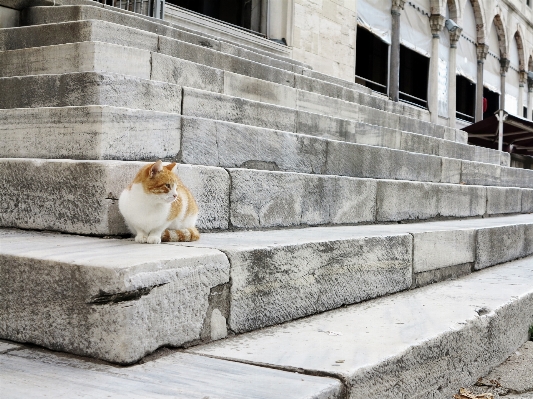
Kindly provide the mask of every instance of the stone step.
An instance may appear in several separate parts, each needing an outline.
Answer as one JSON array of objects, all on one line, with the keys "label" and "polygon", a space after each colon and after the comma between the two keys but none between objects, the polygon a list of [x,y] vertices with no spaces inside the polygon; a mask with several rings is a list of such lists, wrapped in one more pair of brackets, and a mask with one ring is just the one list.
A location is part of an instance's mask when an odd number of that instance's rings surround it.
[{"label": "stone step", "polygon": [[469,385],[501,363],[528,339],[528,329],[533,321],[533,258],[527,258],[476,273],[457,280],[442,283],[330,312],[210,344],[189,349],[191,353],[283,370],[297,370],[303,374],[324,375],[340,379],[346,386],[345,398],[368,398],[395,399],[399,397],[448,399],[461,387]]},{"label": "stone step", "polygon": [[[533,212],[533,189],[418,182],[401,180],[371,179],[298,173],[185,165],[179,164],[178,173],[197,199],[200,209],[198,227],[203,230],[250,229],[312,225],[373,223],[446,218],[476,217]],[[118,210],[118,199],[121,192],[145,163],[120,161],[81,161],[1,158],[0,189],[3,195],[0,226],[42,230],[50,230],[89,235],[125,235],[128,231]],[[435,172],[425,164],[427,174]],[[473,169],[472,174],[477,177],[479,172]]]},{"label": "stone step", "polygon": [[138,244],[130,240],[104,239],[5,229],[0,232],[1,274],[0,285],[8,307],[1,307],[0,338],[20,342],[30,342],[49,348],[124,364],[132,363],[161,346],[187,346],[265,327],[449,278],[456,278],[493,265],[526,256],[533,252],[533,215],[396,225],[307,228],[294,230],[205,234],[196,243],[175,243],[153,246]]},{"label": "stone step", "polygon": [[[480,147],[476,147],[404,132],[397,136],[394,131],[384,132],[381,128],[378,133],[385,133],[389,137],[385,146],[370,146],[366,144],[348,143],[311,136],[215,120],[182,116],[172,113],[103,106],[85,106],[81,107],[61,107],[0,109],[0,140],[8,145],[0,149],[0,156],[7,158],[14,157],[18,158],[150,160],[155,158],[172,159],[185,163],[227,167],[246,167],[284,171],[325,174],[339,173],[355,177],[372,177],[456,183],[461,183],[461,160],[477,160],[483,163],[499,164],[498,152]],[[333,169],[325,163],[329,145],[340,150],[347,158],[343,160],[344,168]],[[354,154],[362,151],[368,152],[360,159],[376,157],[385,160],[383,164],[375,162],[366,166],[347,163],[348,159],[356,160]],[[421,162],[437,166],[436,175],[429,175],[424,167],[416,170],[415,165]],[[367,137],[360,133],[357,140],[372,142],[379,137],[372,130]],[[435,156],[417,156],[426,153],[453,159],[437,160]],[[397,147],[400,152],[386,147]],[[508,158],[501,158],[502,164]],[[411,174],[405,172],[413,170]]]},{"label": "stone step", "polygon": [[[121,36],[125,33],[133,30],[142,31],[144,37],[167,37],[210,49],[226,54],[236,56],[273,67],[293,72],[301,73],[303,69],[309,69],[309,66],[300,62],[287,57],[283,57],[257,48],[252,48],[189,29],[163,21],[155,19],[147,19],[135,14],[122,12],[122,10],[89,6],[62,6],[53,8],[47,7],[31,7],[26,9],[23,16],[22,24],[27,26],[25,31],[17,34],[21,38],[28,36],[34,36],[29,32],[44,31],[55,28],[51,25],[71,23],[71,26],[77,26],[72,22],[97,22],[99,33],[94,32],[99,36],[101,41],[126,40],[132,41],[132,38],[105,38],[112,35]],[[58,37],[54,39],[48,38],[28,38],[36,45],[47,45],[47,40],[55,40],[57,45],[61,42],[67,43],[64,33],[59,33]],[[10,46],[20,48],[21,44],[12,41]],[[131,47],[139,47],[138,44]],[[49,26],[46,29],[43,25]]]},{"label": "stone step", "polygon": [[[175,60],[173,69],[170,61],[161,55],[168,55],[201,64],[205,67],[193,72],[196,78],[206,72],[206,66],[230,71],[244,75],[274,82],[306,91],[340,99],[357,104],[427,122],[426,130],[433,131],[437,128],[436,137],[455,136],[457,141],[467,143],[467,134],[460,130],[443,127],[436,128],[429,124],[429,115],[427,111],[400,103],[394,103],[384,97],[362,92],[350,87],[350,81],[343,86],[306,76],[313,71],[305,70],[301,73],[295,73],[245,59],[226,53],[221,53],[211,48],[163,36],[107,22],[90,20],[85,21],[33,26],[13,29],[4,29],[0,31],[0,36],[5,44],[0,50],[12,50],[30,47],[46,46],[83,41],[100,41],[142,49],[154,52],[166,68],[171,70],[176,77],[187,79],[187,75],[175,71],[185,66]],[[191,65],[184,65],[189,69],[190,74]],[[72,30],[77,33],[68,35]]]},{"label": "stone step", "polygon": [[3,399],[15,399],[26,398],[39,399],[53,397],[57,398],[114,399],[200,399],[213,398],[236,399],[342,399],[343,386],[341,382],[333,378],[311,376],[248,365],[184,353],[176,353],[144,364],[119,368],[84,358],[66,357],[52,352],[4,343],[11,346],[11,350],[0,354],[0,382]]},{"label": "stone step", "polygon": [[[324,137],[436,155],[440,151],[451,157],[483,162],[509,165],[510,156],[506,153],[480,147],[452,144],[458,140],[453,130],[431,125],[436,136],[447,136],[445,141],[422,134],[415,134],[400,129],[416,131],[422,128],[414,119],[399,120],[397,115],[389,114],[386,118],[383,111],[292,88],[279,84],[205,66],[185,60],[122,46],[98,42],[81,42],[68,44],[0,52],[0,77],[81,72],[114,73],[167,82],[184,86],[203,89],[236,97],[312,112],[301,119],[306,122],[296,126],[296,130]],[[333,114],[335,118],[326,117]]]},{"label": "stone step", "polygon": [[129,76],[107,73],[82,72],[61,74],[0,78],[0,93],[9,93],[0,97],[0,109],[52,107],[86,106],[91,105],[104,105],[176,113],[180,114],[182,106],[182,87],[173,84],[155,81]]}]

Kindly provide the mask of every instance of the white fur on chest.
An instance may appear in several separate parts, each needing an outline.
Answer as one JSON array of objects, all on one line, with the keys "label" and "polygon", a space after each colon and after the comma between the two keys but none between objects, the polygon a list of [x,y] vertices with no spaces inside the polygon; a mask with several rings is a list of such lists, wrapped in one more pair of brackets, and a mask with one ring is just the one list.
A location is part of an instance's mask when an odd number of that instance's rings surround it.
[{"label": "white fur on chest", "polygon": [[171,222],[168,218],[171,208],[171,203],[163,203],[156,200],[153,194],[149,194],[144,191],[142,184],[137,183],[132,185],[130,190],[127,189],[123,191],[119,199],[119,208],[127,223],[132,232],[136,234],[140,231],[148,233],[155,231],[159,231],[163,230],[169,226]]}]

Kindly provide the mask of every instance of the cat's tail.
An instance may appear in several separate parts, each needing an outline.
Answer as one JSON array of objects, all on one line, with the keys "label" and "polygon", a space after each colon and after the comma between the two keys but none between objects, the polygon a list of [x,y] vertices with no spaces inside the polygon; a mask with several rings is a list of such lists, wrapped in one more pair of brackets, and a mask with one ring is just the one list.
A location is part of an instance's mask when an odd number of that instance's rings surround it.
[{"label": "cat's tail", "polygon": [[162,234],[161,239],[162,242],[179,242],[184,241],[186,242],[199,240],[200,236],[198,230],[194,227],[191,228],[183,229],[173,229],[169,230],[169,229],[165,230]]}]

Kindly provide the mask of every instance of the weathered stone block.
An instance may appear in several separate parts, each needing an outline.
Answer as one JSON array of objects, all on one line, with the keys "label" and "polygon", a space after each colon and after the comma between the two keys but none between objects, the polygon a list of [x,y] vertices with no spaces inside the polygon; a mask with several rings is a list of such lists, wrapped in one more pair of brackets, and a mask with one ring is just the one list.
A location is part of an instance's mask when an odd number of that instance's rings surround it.
[{"label": "weathered stone block", "polygon": [[73,73],[58,75],[43,75],[5,78],[0,78],[0,92],[10,94],[0,97],[0,108],[66,107],[71,106],[105,105],[166,112],[181,113],[182,87],[173,84],[151,81],[129,76],[88,72],[86,73]]},{"label": "weathered stone block", "polygon": [[[42,230],[54,230],[78,234],[101,235],[120,235],[129,233],[118,209],[118,198],[121,192],[133,179],[137,172],[145,163],[137,162],[13,159],[1,159],[0,189],[3,193],[2,211],[0,215],[0,224],[5,227],[15,227]],[[229,205],[229,178],[224,169],[209,167],[179,165],[178,173],[198,201],[200,211],[198,227],[202,229],[227,229]]]},{"label": "weathered stone block", "polygon": [[414,219],[426,219],[435,217],[439,214],[438,203],[438,185],[429,183],[411,182],[403,181],[379,180],[377,187],[377,198],[376,221],[396,221]]},{"label": "weathered stone block", "polygon": [[243,332],[275,324],[379,296],[407,289],[411,283],[411,235],[396,235],[379,237],[366,237],[338,240],[319,238],[314,242],[303,243],[294,245],[278,245],[250,250],[228,247],[224,250],[231,262],[232,298],[229,325],[233,331]]},{"label": "weathered stone block", "polygon": [[102,106],[39,108],[21,108],[0,110],[0,141],[6,144],[0,149],[0,156],[6,158],[31,158],[82,159],[155,160],[159,158],[168,159],[176,159],[180,149],[181,118],[178,114]]},{"label": "weathered stone block", "polygon": [[487,188],[482,186],[470,186],[454,184],[439,184],[437,188],[438,194],[438,211],[440,216],[447,217],[468,217],[481,216],[485,214],[487,207]]},{"label": "weathered stone block", "polygon": [[296,89],[290,87],[259,79],[224,71],[224,94],[232,96],[244,98],[250,100],[282,106],[290,108],[296,108]]},{"label": "weathered stone block", "polygon": [[461,160],[443,157],[441,158],[442,164],[442,172],[441,183],[451,183],[456,184],[460,183],[461,179],[461,167],[462,163]]},{"label": "weathered stone block", "polygon": [[354,125],[355,129],[353,134],[347,134],[346,141],[354,143],[371,145],[395,149],[401,149],[401,132],[396,130],[374,125],[356,122]]},{"label": "weathered stone block", "polygon": [[219,120],[291,132],[295,132],[296,120],[296,111],[292,109],[262,103],[205,91],[195,90],[197,89],[183,88],[183,106],[182,111],[184,116],[188,116]]},{"label": "weathered stone block", "polygon": [[326,173],[334,175],[341,175],[357,177],[366,177],[392,179],[439,182],[441,178],[441,160],[437,157],[378,147],[332,141],[328,143],[328,152],[326,168]]},{"label": "weathered stone block", "polygon": [[106,240],[82,237],[14,231],[0,236],[1,259],[0,267],[2,300],[0,307],[0,337],[20,342],[29,342],[52,349],[124,364],[131,363],[165,345],[179,346],[209,335],[211,315],[209,309],[211,289],[229,282],[229,264],[226,256],[217,250],[160,245],[156,248],[124,240]]},{"label": "weathered stone block", "polygon": [[524,213],[532,213],[533,211],[533,190],[527,189],[523,189],[522,192],[522,201],[521,212]]},{"label": "weathered stone block", "polygon": [[229,54],[219,52],[205,47],[192,44],[162,36],[159,36],[159,52],[168,55],[226,71],[248,76],[292,87],[294,87],[294,73],[264,65],[245,59],[233,56]]},{"label": "weathered stone block", "polygon": [[182,162],[187,163],[236,168],[262,169],[308,173],[323,173],[325,166],[327,141],[318,138],[294,134],[244,125],[204,119],[183,117],[182,134]]},{"label": "weathered stone block", "polygon": [[471,185],[485,185],[500,186],[500,181],[501,167],[498,165],[494,165],[476,162],[462,161],[461,182]]},{"label": "weathered stone block", "polygon": [[415,134],[407,132],[401,132],[401,150],[405,151],[425,154],[432,155],[440,155],[439,150],[439,142],[432,137],[419,134]]},{"label": "weathered stone block", "polygon": [[413,271],[416,273],[443,268],[450,266],[474,262],[476,253],[476,240],[475,229],[469,229],[465,230],[433,231],[417,233],[413,233]]},{"label": "weathered stone block", "polygon": [[330,117],[325,115],[302,111],[296,111],[297,118],[296,133],[315,136],[335,140],[340,140],[345,141],[346,137],[352,136],[355,128],[355,123],[349,120]]},{"label": "weathered stone block", "polygon": [[494,265],[523,257],[533,253],[533,228],[531,224],[519,224],[515,225],[509,225],[479,229],[477,233],[476,245],[477,251],[476,256],[475,269],[478,270]]},{"label": "weathered stone block", "polygon": [[151,79],[157,81],[168,82],[182,86],[222,93],[224,89],[224,72],[221,70],[202,65],[189,61],[157,53],[152,53],[152,62]]},{"label": "weathered stone block", "polygon": [[496,214],[517,213],[521,212],[522,206],[522,190],[518,188],[488,187],[487,188],[487,212],[489,215]]},{"label": "weathered stone block", "polygon": [[291,173],[271,172],[242,169],[230,169],[232,189],[231,194],[231,224],[235,227],[248,228],[292,226],[305,224],[310,225],[317,225],[329,223],[353,223],[373,221],[375,213],[375,197],[376,185],[375,181],[328,176],[321,176]]},{"label": "weathered stone block", "polygon": [[151,53],[148,51],[105,43],[95,42],[76,43],[24,49],[0,52],[0,76],[2,77],[83,72],[117,73],[134,76],[144,79],[150,79],[150,65]]}]

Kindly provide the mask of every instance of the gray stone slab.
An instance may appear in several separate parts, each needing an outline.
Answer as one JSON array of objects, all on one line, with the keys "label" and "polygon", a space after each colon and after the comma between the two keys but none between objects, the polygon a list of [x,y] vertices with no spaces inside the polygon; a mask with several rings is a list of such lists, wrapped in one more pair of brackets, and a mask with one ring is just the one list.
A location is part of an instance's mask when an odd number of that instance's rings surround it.
[{"label": "gray stone slab", "polygon": [[14,27],[18,27],[20,24],[20,19],[21,11],[2,6],[0,6],[0,29],[10,28]]},{"label": "gray stone slab", "polygon": [[218,69],[209,67],[185,60],[157,53],[152,53],[152,60],[151,79],[158,81],[168,82],[182,86],[196,88],[221,93],[224,91],[224,75],[223,71]]},{"label": "gray stone slab", "polygon": [[14,231],[0,236],[2,258],[1,273],[4,277],[0,283],[2,294],[0,337],[18,342],[29,342],[53,349],[101,359],[117,363],[132,363],[163,345],[178,346],[210,335],[211,325],[203,321],[212,319],[208,309],[212,289],[229,281],[229,264],[226,256],[217,250],[194,248],[178,248],[161,244],[155,248],[124,240],[110,240],[51,234]]},{"label": "gray stone slab", "polygon": [[0,77],[52,74],[58,74],[78,72],[92,72],[115,73],[134,76],[144,79],[150,79],[151,63],[151,55],[149,51],[111,44],[98,42],[83,42],[7,51],[0,52]]},{"label": "gray stone slab", "polygon": [[462,163],[460,159],[455,159],[443,157],[441,158],[442,164],[442,170],[441,183],[452,183],[457,184],[461,182],[461,169]]},{"label": "gray stone slab", "polygon": [[182,112],[184,116],[188,116],[219,120],[291,132],[295,132],[296,118],[296,111],[293,109],[271,105],[215,93],[188,88],[183,88],[183,103]]},{"label": "gray stone slab", "polygon": [[326,173],[334,175],[408,180],[440,182],[442,174],[442,163],[439,157],[413,153],[379,147],[348,143],[337,141],[330,141],[328,145],[328,151],[326,167]]},{"label": "gray stone slab", "polygon": [[345,141],[348,137],[352,136],[355,128],[355,122],[344,119],[330,117],[326,115],[308,112],[306,111],[296,111],[297,120],[295,133],[310,135],[335,140]]},{"label": "gray stone slab", "polygon": [[[0,51],[47,46],[90,41],[108,43],[156,52],[158,48],[158,35],[132,28],[99,20],[88,20],[86,21],[60,22],[49,21],[47,25],[24,26],[14,29],[1,29],[0,34]],[[66,10],[62,7],[60,13],[56,7],[55,9],[44,8],[51,18],[61,14]],[[25,15],[32,14],[38,6],[25,11]]]},{"label": "gray stone slab", "polygon": [[462,161],[461,182],[466,184],[499,186],[500,184],[501,166],[476,162]]},{"label": "gray stone slab", "polygon": [[443,281],[450,280],[454,280],[471,273],[472,267],[471,263],[464,264],[454,265],[437,269],[422,272],[414,273],[413,276],[413,288],[423,287],[427,285],[432,284]]},{"label": "gray stone slab", "polygon": [[291,108],[296,108],[296,89],[285,85],[279,84],[264,80],[230,72],[224,70],[224,94],[228,95],[280,106]]},{"label": "gray stone slab", "polygon": [[19,77],[0,78],[0,93],[10,93],[10,95],[0,97],[0,109],[13,108],[60,107],[72,106],[104,105],[142,109],[166,112],[181,113],[182,87],[173,84],[146,80],[130,76],[86,72],[55,75],[42,75]]},{"label": "gray stone slab", "polygon": [[180,149],[181,118],[178,114],[102,106],[89,106],[85,107],[33,108],[0,109],[0,141],[5,144],[0,150],[0,156],[6,158],[47,158],[88,159],[151,160],[155,158],[176,159]]},{"label": "gray stone slab", "polygon": [[370,125],[362,123],[355,123],[355,129],[353,133],[346,136],[346,141],[354,143],[371,145],[395,149],[401,149],[401,132],[396,130],[374,125]]},{"label": "gray stone slab", "polygon": [[470,383],[503,361],[527,339],[526,332],[532,321],[533,307],[533,275],[530,258],[466,276],[457,281],[450,281],[376,300],[369,304],[356,305],[219,342],[190,349],[190,351],[210,356],[229,358],[244,362],[258,363],[282,369],[303,369],[310,373],[321,373],[337,376],[345,381],[347,388],[346,397],[353,398],[375,397],[380,398],[398,398],[398,391],[407,397],[430,397],[442,399],[451,397],[458,387]]},{"label": "gray stone slab", "polygon": [[522,209],[522,189],[502,187],[487,187],[487,214],[520,213]]},{"label": "gray stone slab", "polygon": [[188,43],[162,36],[159,36],[159,52],[168,55],[188,60],[194,62],[226,71],[248,76],[292,87],[294,87],[294,73],[255,62],[228,54],[219,52],[205,47]]},{"label": "gray stone slab", "polygon": [[375,204],[376,182],[368,179],[353,179],[345,177],[321,176],[291,173],[271,172],[243,169],[229,169],[232,187],[230,200],[231,204],[230,221],[233,227],[250,228],[257,228],[306,225],[317,225],[331,223],[356,223],[373,221],[375,217]]},{"label": "gray stone slab", "polygon": [[439,215],[438,198],[438,185],[429,183],[400,181],[380,180],[377,187],[376,221],[395,221],[415,219],[426,219],[433,218]]},{"label": "gray stone slab", "polygon": [[446,140],[441,140],[439,143],[439,151],[438,155],[445,157],[452,158],[467,160],[472,161],[477,161],[474,147],[469,145],[457,143],[452,141]]},{"label": "gray stone slab", "polygon": [[16,343],[10,341],[6,341],[0,340],[0,354],[3,354],[13,350],[23,349],[24,348],[23,346]]},{"label": "gray stone slab", "polygon": [[524,213],[532,213],[533,211],[533,190],[522,190],[522,207],[521,212]]},{"label": "gray stone slab", "polygon": [[[413,233],[413,269],[414,273],[424,272],[456,265],[474,262],[476,254],[476,238],[474,229],[468,229],[466,230],[440,231],[436,231],[417,233]],[[453,247],[453,251],[449,250]]]},{"label": "gray stone slab", "polygon": [[67,358],[51,353],[46,353],[35,351],[22,351],[16,356],[0,355],[0,379],[4,399],[61,397],[97,399],[104,397],[114,399],[138,399],[150,397],[156,399],[197,399],[214,398],[237,399],[277,399],[281,397],[291,399],[341,399],[343,390],[341,382],[333,378],[311,376],[243,364],[184,353],[176,353],[147,363],[125,368],[120,368],[92,362],[85,359]]},{"label": "gray stone slab", "polygon": [[506,152],[500,152],[500,165],[502,166],[509,167],[511,163],[510,158],[510,154]]},{"label": "gray stone slab", "polygon": [[476,247],[477,253],[476,258],[475,269],[479,270],[496,264],[526,256],[533,254],[533,227],[524,221],[520,224],[487,228],[478,230]]},{"label": "gray stone slab", "polygon": [[418,153],[433,155],[441,155],[439,149],[439,142],[433,138],[429,136],[425,136],[421,134],[415,134],[406,132],[402,132],[401,139],[401,150]]},{"label": "gray stone slab", "polygon": [[520,187],[533,188],[533,171],[528,169],[517,168],[511,167],[501,167],[501,177],[502,185],[510,186],[515,187]]},{"label": "gray stone slab", "polygon": [[457,129],[455,129],[455,141],[459,143],[466,144],[468,143],[468,133],[464,131]]},{"label": "gray stone slab", "polygon": [[[482,186],[471,186],[451,184],[439,184],[437,188],[438,204],[438,211],[440,216],[445,217],[468,217],[483,216],[486,212],[487,206],[487,190],[489,189]],[[502,207],[500,213],[510,213],[506,207]]]},{"label": "gray stone slab", "polygon": [[[129,234],[118,208],[118,198],[121,192],[133,179],[138,171],[146,163],[138,162],[13,159],[1,159],[0,185],[3,196],[0,224],[5,227],[15,227],[42,230],[53,230],[79,234],[100,235]],[[202,229],[224,229],[228,228],[229,212],[229,177],[226,171],[220,168],[196,166],[178,165],[178,173],[195,197],[200,207],[200,212],[197,226]]]},{"label": "gray stone slab", "polygon": [[239,124],[196,118],[182,117],[182,162],[186,163],[226,167],[274,170],[322,174],[325,167],[327,141],[319,138]]}]

